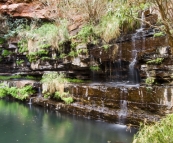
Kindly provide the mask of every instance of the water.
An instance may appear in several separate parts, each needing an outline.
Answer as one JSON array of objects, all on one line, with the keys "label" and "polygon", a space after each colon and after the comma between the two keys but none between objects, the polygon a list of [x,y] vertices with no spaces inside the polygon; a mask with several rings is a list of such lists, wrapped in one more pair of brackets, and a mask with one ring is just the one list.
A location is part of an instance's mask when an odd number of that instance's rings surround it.
[{"label": "water", "polygon": [[132,37],[133,48],[132,51],[132,59],[129,65],[129,82],[133,84],[138,84],[140,81],[140,77],[138,71],[137,67],[136,69],[135,66],[137,62],[138,50],[137,52],[138,47],[136,47],[136,38],[137,40],[138,36],[142,36],[142,43],[141,50],[144,50],[145,48],[145,42],[144,29],[146,25],[144,21],[145,21],[145,16],[144,12],[142,12],[141,19],[141,24],[140,28],[136,30],[136,32]]},{"label": "water", "polygon": [[31,97],[28,104],[32,104],[32,99]]},{"label": "water", "polygon": [[127,102],[126,97],[128,92],[126,88],[122,88],[120,94],[120,111],[118,113],[119,119],[119,123],[124,123],[125,120],[128,112]]},{"label": "water", "polygon": [[136,130],[132,129],[131,133],[126,131],[126,126],[122,125],[110,124],[99,121],[95,121],[87,119],[80,118],[75,116],[68,115],[33,106],[32,105],[30,109],[28,104],[25,105],[21,103],[16,102],[12,102],[0,100],[0,128],[1,140],[0,142],[5,143],[15,143],[13,142],[22,143],[107,143],[109,140],[112,143],[120,142],[123,143],[128,143],[132,142],[132,138]]},{"label": "water", "polygon": [[38,87],[38,97],[42,97],[42,94],[41,87]]}]

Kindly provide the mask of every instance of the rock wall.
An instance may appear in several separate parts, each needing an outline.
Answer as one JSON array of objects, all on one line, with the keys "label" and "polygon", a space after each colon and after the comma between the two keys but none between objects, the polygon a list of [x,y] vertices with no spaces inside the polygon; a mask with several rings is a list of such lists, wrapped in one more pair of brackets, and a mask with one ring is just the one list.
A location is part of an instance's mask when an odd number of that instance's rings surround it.
[{"label": "rock wall", "polygon": [[[68,56],[60,58],[60,54],[58,50],[48,49],[47,59],[42,59],[40,55],[35,61],[30,62],[26,52],[20,54],[19,50],[18,39],[14,38],[1,42],[0,43],[0,75],[12,75],[16,74],[23,75],[32,75],[36,77],[41,77],[45,71],[51,71],[64,72],[68,77],[86,80],[90,80],[91,82],[87,84],[79,84],[69,85],[65,88],[74,98],[75,102],[69,105],[65,105],[54,100],[46,99],[42,97],[33,96],[32,99],[33,103],[78,115],[90,118],[99,119],[116,123],[130,123],[137,124],[145,119],[149,122],[153,122],[158,120],[163,116],[169,113],[172,113],[172,96],[173,92],[171,84],[173,75],[172,70],[173,63],[168,44],[166,35],[162,35],[158,37],[154,37],[154,33],[158,30],[147,26],[144,28],[140,28],[134,31],[123,34],[117,39],[112,41],[105,47],[101,41],[99,44],[88,43],[88,44],[82,42],[75,48],[80,51],[88,51],[79,53],[77,56]],[[43,3],[32,1],[13,1],[5,0],[0,2],[0,13],[13,16],[13,18],[26,18],[28,19],[36,17],[49,22],[55,15],[47,9]],[[82,19],[80,15],[73,18],[74,23],[68,26],[69,34],[73,35],[78,32],[82,23]],[[2,30],[0,28],[0,38],[8,31],[8,27],[5,27],[6,19],[0,18]],[[63,52],[68,55],[71,49],[71,40],[64,42],[63,48]],[[155,25],[158,15],[146,13],[146,19]],[[17,86],[21,85],[18,81],[14,82],[11,82],[11,86]],[[34,88],[38,92],[39,83],[32,84]],[[150,86],[153,84],[157,84],[161,86]],[[57,15],[61,17],[61,12]],[[165,82],[167,86],[162,86]],[[92,67],[97,68],[93,71]]]}]

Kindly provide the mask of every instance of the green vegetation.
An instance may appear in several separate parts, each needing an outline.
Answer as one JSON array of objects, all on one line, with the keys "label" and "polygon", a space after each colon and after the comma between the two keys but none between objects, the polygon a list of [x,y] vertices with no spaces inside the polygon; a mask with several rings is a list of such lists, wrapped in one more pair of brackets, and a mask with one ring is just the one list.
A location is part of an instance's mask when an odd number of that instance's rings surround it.
[{"label": "green vegetation", "polygon": [[147,84],[154,84],[155,80],[155,78],[153,77],[148,77],[145,82]]},{"label": "green vegetation", "polygon": [[68,55],[71,57],[77,57],[78,55],[79,54],[75,51],[71,51]]},{"label": "green vegetation", "polygon": [[5,49],[2,51],[2,56],[6,57],[12,54],[12,52]]},{"label": "green vegetation", "polygon": [[73,102],[73,98],[69,95],[70,94],[64,91],[64,87],[67,82],[67,79],[66,79],[64,74],[60,73],[60,74],[56,72],[48,72],[50,73],[45,73],[42,77],[42,81],[41,79],[43,89],[42,93],[44,94],[44,97],[49,98],[61,99],[62,100],[66,103],[68,104],[72,102]]},{"label": "green vegetation", "polygon": [[6,96],[7,96],[7,92],[5,88],[1,83],[0,85],[0,98],[2,98]]},{"label": "green vegetation", "polygon": [[[27,52],[27,58],[28,58],[30,62],[34,62],[39,58],[43,56],[45,57],[48,55],[50,48],[57,50],[60,50],[60,45],[69,39],[69,37],[67,27],[67,21],[65,20],[59,20],[59,24],[51,23],[45,23],[39,24],[36,22],[31,23],[30,27],[26,25],[21,28],[17,32],[18,36],[20,39],[20,41],[18,43],[19,50],[18,51],[19,53],[23,53]],[[46,58],[43,59],[46,60]]]},{"label": "green vegetation", "polygon": [[17,99],[23,100],[24,98],[25,100],[27,96],[28,98],[28,96],[33,94],[35,92],[32,90],[32,86],[28,86],[30,85],[23,87],[22,88],[12,87],[6,87],[7,93],[8,94],[12,96]]},{"label": "green vegetation", "polygon": [[1,37],[0,38],[0,44],[3,44],[5,41],[5,39]]},{"label": "green vegetation", "polygon": [[69,93],[67,92],[60,93],[58,90],[57,93],[56,91],[54,97],[57,99],[61,99],[62,100],[67,104],[69,104],[73,102],[73,98],[71,97],[69,97]]},{"label": "green vegetation", "polygon": [[11,17],[6,18],[6,21],[7,19],[6,24],[8,28],[7,34],[4,35],[5,40],[6,39],[10,39],[9,38],[17,36],[17,35],[22,29],[27,28],[27,24],[28,20],[24,18],[22,19],[15,19],[15,20]]},{"label": "green vegetation", "polygon": [[153,125],[149,125],[141,124],[139,132],[135,135],[133,143],[172,143],[173,141],[172,134],[173,136],[173,114],[169,114],[171,115],[167,115],[166,118],[165,118],[158,122]]},{"label": "green vegetation", "polygon": [[[74,79],[66,78],[68,82],[75,83],[80,83],[84,82],[84,80],[78,79]],[[86,82],[86,81],[85,80],[85,82]]]},{"label": "green vegetation", "polygon": [[16,63],[18,66],[22,65],[24,62],[24,60],[17,60]]},{"label": "green vegetation", "polygon": [[0,96],[1,98],[6,96],[9,95],[10,95],[15,98],[21,100],[26,99],[27,96],[28,98],[28,96],[33,94],[34,93],[34,89],[33,91],[32,86],[28,85],[21,88],[13,87],[9,87],[5,84],[3,83],[1,84],[0,85]]},{"label": "green vegetation", "polygon": [[10,76],[0,76],[0,80],[5,80],[16,79],[20,79],[21,77],[21,75],[14,75]]},{"label": "green vegetation", "polygon": [[147,64],[161,64],[163,62],[164,58],[156,58],[156,59],[148,61]]},{"label": "green vegetation", "polygon": [[106,44],[107,45],[103,45],[102,47],[106,52],[110,47],[110,45]]},{"label": "green vegetation", "polygon": [[27,75],[28,76],[15,75],[11,75],[13,76],[0,76],[0,80],[5,80],[18,79],[27,79],[30,80],[28,79],[33,80],[38,80],[39,78]]},{"label": "green vegetation", "polygon": [[28,47],[27,42],[27,40],[23,38],[23,39],[18,42],[18,51],[19,53],[23,53],[28,52],[27,45]]},{"label": "green vegetation", "polygon": [[161,31],[161,32],[156,33],[155,32],[154,37],[160,37],[166,35]]},{"label": "green vegetation", "polygon": [[100,69],[100,67],[98,66],[90,66],[90,70],[93,71],[99,71]]},{"label": "green vegetation", "polygon": [[79,32],[77,35],[77,38],[82,40],[82,42],[88,43],[92,41],[96,40],[96,38],[97,38],[95,33],[94,32],[94,26],[92,25],[85,25]]}]

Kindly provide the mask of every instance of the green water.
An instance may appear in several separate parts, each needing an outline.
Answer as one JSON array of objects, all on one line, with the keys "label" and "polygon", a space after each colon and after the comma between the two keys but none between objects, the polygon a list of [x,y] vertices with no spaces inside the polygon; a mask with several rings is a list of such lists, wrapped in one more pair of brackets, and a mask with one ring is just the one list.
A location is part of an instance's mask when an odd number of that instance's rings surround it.
[{"label": "green water", "polygon": [[112,143],[120,142],[125,143],[131,143],[133,136],[136,131],[132,129],[131,133],[126,131],[126,127],[120,125],[110,124],[103,122],[99,121],[95,121],[74,116],[63,114],[58,112],[52,111],[31,105],[27,104],[19,103],[14,101],[0,100],[0,143],[108,143],[109,140]]}]

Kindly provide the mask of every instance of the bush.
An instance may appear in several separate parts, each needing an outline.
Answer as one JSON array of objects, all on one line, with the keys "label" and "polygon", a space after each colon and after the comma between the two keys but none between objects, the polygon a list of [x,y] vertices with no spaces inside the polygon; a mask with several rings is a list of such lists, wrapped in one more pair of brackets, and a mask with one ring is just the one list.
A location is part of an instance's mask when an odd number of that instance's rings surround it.
[{"label": "bush", "polygon": [[0,87],[0,98],[2,98],[6,96],[7,95],[7,91],[1,86]]},{"label": "bush", "polygon": [[152,77],[148,77],[145,82],[147,84],[154,84],[155,80],[156,79]]},{"label": "bush", "polygon": [[68,104],[72,102],[73,102],[73,98],[71,97],[70,97],[69,93],[65,92],[64,91],[64,87],[66,82],[67,84],[67,79],[66,79],[64,74],[55,72],[51,72],[44,74],[41,81],[42,82],[43,90],[42,92],[46,98],[52,97],[56,99],[60,99],[64,101],[64,102]]},{"label": "bush", "polygon": [[32,86],[29,85],[21,88],[14,87],[10,87],[6,84],[0,84],[0,98],[7,96],[5,95],[10,95],[15,98],[20,100],[27,99],[25,98],[34,93],[34,89],[33,91]]},{"label": "bush", "polygon": [[12,52],[5,49],[2,51],[2,56],[6,57],[12,54]]},{"label": "bush", "polygon": [[69,93],[67,92],[60,93],[58,90],[57,93],[56,91],[54,96],[55,98],[63,100],[66,104],[69,104],[73,102],[73,98],[69,96]]},{"label": "bush", "polygon": [[139,132],[135,135],[133,142],[134,143],[172,143],[173,141],[173,137],[172,139],[173,133],[173,114],[172,114],[170,115],[169,115],[165,118],[158,122],[153,125],[149,125],[141,124]]},{"label": "bush", "polygon": [[154,34],[154,37],[159,37],[164,36],[164,33],[162,32],[158,32]]},{"label": "bush", "polygon": [[17,99],[18,99],[22,100],[27,98],[25,97],[29,97],[28,96],[33,94],[34,93],[34,89],[33,91],[32,86],[28,86],[30,85],[23,87],[22,88],[12,87],[6,87],[7,93],[8,94]]},{"label": "bush", "polygon": [[146,63],[148,64],[161,64],[163,62],[164,58],[156,58],[158,59],[151,60]]}]

